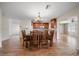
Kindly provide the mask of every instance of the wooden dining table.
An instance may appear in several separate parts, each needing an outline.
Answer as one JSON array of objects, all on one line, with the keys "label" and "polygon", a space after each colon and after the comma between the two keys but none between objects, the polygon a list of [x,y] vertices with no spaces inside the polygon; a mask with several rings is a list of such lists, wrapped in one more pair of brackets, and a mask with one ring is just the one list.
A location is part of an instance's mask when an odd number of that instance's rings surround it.
[{"label": "wooden dining table", "polygon": [[[31,34],[29,33],[27,34],[26,35],[26,39],[27,37],[26,43],[26,47],[29,48],[30,46],[31,38]],[[48,36],[48,40],[50,41],[49,46],[52,46],[53,41],[54,40],[50,38],[52,37]],[[39,33],[38,32],[39,36],[38,34],[39,44],[39,49],[40,47],[40,41],[42,38],[41,34]]]}]

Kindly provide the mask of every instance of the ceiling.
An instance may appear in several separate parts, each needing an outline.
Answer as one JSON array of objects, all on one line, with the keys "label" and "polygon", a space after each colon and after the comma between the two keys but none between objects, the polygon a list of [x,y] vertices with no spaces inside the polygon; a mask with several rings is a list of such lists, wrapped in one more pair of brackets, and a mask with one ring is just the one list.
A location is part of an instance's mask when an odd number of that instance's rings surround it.
[{"label": "ceiling", "polygon": [[[31,18],[32,19],[38,15],[38,12],[40,12],[40,16],[45,19],[51,19],[51,18],[60,16],[69,10],[79,5],[79,3],[77,2],[72,2],[74,3],[70,2],[47,2],[49,3],[45,2],[0,2],[0,7],[4,15],[5,14],[7,16],[17,18],[23,19],[24,18]],[[46,5],[50,5],[48,9],[45,9]]]}]

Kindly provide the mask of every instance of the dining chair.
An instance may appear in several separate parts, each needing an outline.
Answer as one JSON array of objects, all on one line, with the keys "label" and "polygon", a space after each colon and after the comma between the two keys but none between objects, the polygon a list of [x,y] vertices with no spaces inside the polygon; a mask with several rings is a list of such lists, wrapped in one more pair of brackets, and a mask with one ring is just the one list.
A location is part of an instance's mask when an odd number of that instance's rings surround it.
[{"label": "dining chair", "polygon": [[42,34],[42,39],[40,39],[40,42],[41,48],[48,48],[49,47],[48,43],[48,39],[47,36],[48,38],[48,33],[45,31],[43,31]]},{"label": "dining chair", "polygon": [[50,41],[50,47],[52,47],[53,43],[54,38],[53,40],[54,34],[54,30],[51,30],[50,33],[49,37]]},{"label": "dining chair", "polygon": [[30,44],[30,48],[32,49],[35,48],[33,49],[39,48],[39,44],[38,33],[39,32],[35,31],[37,32],[33,31],[29,34],[31,35]]},{"label": "dining chair", "polygon": [[26,35],[26,31],[24,30],[20,31],[22,32],[22,36],[23,42],[23,46],[26,46],[26,39],[27,41]]}]

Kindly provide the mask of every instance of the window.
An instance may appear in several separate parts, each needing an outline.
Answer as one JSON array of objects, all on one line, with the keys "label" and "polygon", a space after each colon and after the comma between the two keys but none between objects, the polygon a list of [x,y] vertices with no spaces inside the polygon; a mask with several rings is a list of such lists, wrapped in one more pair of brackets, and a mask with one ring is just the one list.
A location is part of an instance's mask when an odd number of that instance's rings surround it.
[{"label": "window", "polygon": [[76,30],[75,31],[76,27],[76,22],[72,22],[68,24],[68,32],[75,32]]}]

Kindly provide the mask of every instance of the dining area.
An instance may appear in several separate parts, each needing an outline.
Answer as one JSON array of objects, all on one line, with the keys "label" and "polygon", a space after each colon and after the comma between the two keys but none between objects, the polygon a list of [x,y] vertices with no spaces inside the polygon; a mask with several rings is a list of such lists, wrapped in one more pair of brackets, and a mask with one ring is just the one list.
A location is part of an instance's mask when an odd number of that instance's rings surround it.
[{"label": "dining area", "polygon": [[[77,49],[79,46],[79,42],[77,35],[78,37],[78,32],[77,34],[78,28],[78,17],[76,16],[79,16],[78,14],[79,10],[78,5],[79,3],[70,3],[72,2],[66,3],[61,2],[63,3],[56,2],[58,3],[53,2],[49,3],[51,2],[23,2],[19,3],[9,2],[5,3],[7,2],[1,2],[0,5],[0,35],[1,33],[0,38],[1,39],[0,42],[1,44],[0,55],[5,56],[64,56],[68,55],[69,56],[76,55],[74,56],[79,55],[79,53],[76,52],[79,52]],[[66,10],[67,12],[65,15]],[[62,11],[59,10],[61,9]],[[68,6],[70,7],[67,7]]]},{"label": "dining area", "polygon": [[[56,25],[54,25],[56,21],[55,17],[53,20],[51,20],[51,25],[53,25],[53,26],[51,26],[53,29],[49,29],[49,23],[41,23],[41,22],[32,22],[32,27],[33,27],[33,30],[31,31],[27,34],[26,30],[21,30],[21,42],[22,44],[21,44],[24,47],[30,50],[36,50],[36,49],[48,49],[48,48],[53,46],[54,37],[55,37],[55,30],[54,30],[54,26],[56,26]],[[54,24],[52,24],[53,22]]]}]

